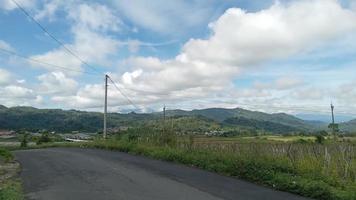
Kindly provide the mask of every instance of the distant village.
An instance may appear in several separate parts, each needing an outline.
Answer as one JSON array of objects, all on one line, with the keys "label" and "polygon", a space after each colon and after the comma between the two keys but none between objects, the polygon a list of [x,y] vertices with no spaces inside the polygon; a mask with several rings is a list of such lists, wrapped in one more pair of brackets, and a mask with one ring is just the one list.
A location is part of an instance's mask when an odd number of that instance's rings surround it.
[{"label": "distant village", "polygon": [[[91,140],[99,133],[94,133],[78,131],[73,131],[70,133],[57,133],[54,131],[41,130],[33,132],[34,131],[25,131],[5,130],[0,130],[0,139],[4,140],[8,140],[15,139],[19,136],[17,135],[25,133],[33,137],[40,137],[43,133],[47,132],[47,133],[59,136],[64,140],[67,141],[84,141]],[[110,134],[122,132],[123,131],[125,131],[129,128],[127,127],[121,126],[123,127],[110,128],[108,129],[108,133]]]}]

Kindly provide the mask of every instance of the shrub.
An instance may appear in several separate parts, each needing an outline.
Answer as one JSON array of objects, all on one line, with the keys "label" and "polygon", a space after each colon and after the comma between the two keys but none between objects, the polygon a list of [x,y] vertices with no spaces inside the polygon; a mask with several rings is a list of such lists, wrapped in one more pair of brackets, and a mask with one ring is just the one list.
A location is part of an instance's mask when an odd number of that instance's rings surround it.
[{"label": "shrub", "polygon": [[51,142],[51,137],[50,139],[49,133],[46,132],[42,133],[42,134],[38,139],[36,143],[38,145],[42,144],[43,143],[47,143]]},{"label": "shrub", "polygon": [[0,148],[0,157],[4,159],[5,162],[9,162],[13,160],[14,158],[13,154],[8,150],[3,148]]},{"label": "shrub", "polygon": [[21,138],[21,142],[20,146],[23,148],[26,148],[28,145],[28,136],[30,136],[26,133],[24,134],[23,134]]},{"label": "shrub", "polygon": [[320,135],[314,136],[316,137],[316,141],[315,139],[316,143],[321,144],[323,144],[325,140],[324,136]]}]

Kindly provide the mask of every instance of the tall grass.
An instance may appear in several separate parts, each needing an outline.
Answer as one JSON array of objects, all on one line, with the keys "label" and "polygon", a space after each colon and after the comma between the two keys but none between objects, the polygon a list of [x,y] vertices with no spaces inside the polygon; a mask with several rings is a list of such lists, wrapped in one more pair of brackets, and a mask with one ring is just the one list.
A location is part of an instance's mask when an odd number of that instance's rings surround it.
[{"label": "tall grass", "polygon": [[[356,200],[356,145],[348,142],[340,142],[324,144],[320,144],[311,142],[304,143],[296,142],[279,142],[251,140],[248,142],[206,142],[198,141],[192,136],[178,136],[169,132],[156,134],[149,132],[144,132],[140,134],[129,133],[119,136],[115,136],[110,139],[106,140],[97,139],[92,142],[84,143],[79,144],[82,147],[101,148],[105,149],[122,151],[146,156],[158,159],[175,162],[197,167],[225,175],[241,178],[277,189],[294,193],[318,199],[335,199]],[[75,144],[64,144],[63,145],[75,146]],[[47,143],[46,147],[52,146]]]},{"label": "tall grass", "polygon": [[157,136],[153,135],[144,135],[133,137],[127,135],[107,140],[96,140],[91,143],[83,144],[89,147],[101,148],[121,151],[148,156],[153,158],[176,162],[194,166],[211,171],[230,176],[241,178],[269,186],[276,189],[292,192],[301,195],[318,199],[356,199],[356,152],[355,144],[347,143],[320,144],[312,143],[253,142],[217,143],[208,143],[196,142],[192,136],[186,137],[179,137],[172,135],[166,136],[162,140],[162,135]]},{"label": "tall grass", "polygon": [[24,199],[23,194],[21,182],[16,176],[17,176],[18,165],[14,165],[14,157],[12,153],[8,150],[3,148],[0,148],[0,158],[4,161],[0,162],[0,200],[20,200]]}]

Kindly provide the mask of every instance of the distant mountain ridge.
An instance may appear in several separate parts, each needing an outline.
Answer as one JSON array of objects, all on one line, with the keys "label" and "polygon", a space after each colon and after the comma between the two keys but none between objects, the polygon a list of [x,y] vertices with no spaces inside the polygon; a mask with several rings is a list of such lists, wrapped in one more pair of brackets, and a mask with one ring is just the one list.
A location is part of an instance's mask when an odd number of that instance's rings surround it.
[{"label": "distant mountain ridge", "polygon": [[[166,115],[177,119],[181,117],[190,117],[189,120],[196,120],[196,126],[210,124],[215,128],[217,123],[219,126],[248,127],[259,129],[276,133],[301,131],[306,132],[310,132],[326,128],[328,124],[317,121],[309,121],[300,119],[294,116],[283,113],[278,113],[270,114],[257,111],[252,111],[240,108],[229,109],[225,108],[209,108],[205,109],[188,111],[182,110],[167,110]],[[102,130],[103,117],[102,113],[71,110],[51,109],[39,109],[31,107],[15,107],[9,108],[0,105],[0,129],[12,129],[17,130],[26,129],[33,130],[46,129],[61,132],[68,132],[76,130],[94,132]],[[109,113],[108,122],[108,127],[113,128],[123,126],[136,126],[155,121],[158,123],[162,118],[162,112],[154,113],[130,113],[126,114],[114,113]],[[349,131],[356,130],[356,119],[349,122],[340,124],[341,129]],[[178,123],[187,123],[187,120],[177,120]],[[201,130],[201,127],[196,127],[197,130]],[[184,128],[184,124],[178,125]],[[190,123],[190,127],[195,123]],[[192,127],[188,130],[192,130]]]},{"label": "distant mountain ridge", "polygon": [[200,115],[216,121],[221,122],[230,118],[242,117],[248,119],[271,122],[289,126],[303,130],[312,129],[316,128],[312,124],[312,123],[284,113],[279,113],[269,114],[257,111],[252,111],[240,108],[229,109],[223,108],[207,108],[209,109],[195,110],[189,111],[177,110],[167,111],[167,116],[178,115],[185,115],[189,116],[196,115]]},{"label": "distant mountain ridge", "polygon": [[352,120],[351,120],[347,122],[341,123],[340,122],[339,127],[341,131],[352,132],[356,132],[356,119]]}]

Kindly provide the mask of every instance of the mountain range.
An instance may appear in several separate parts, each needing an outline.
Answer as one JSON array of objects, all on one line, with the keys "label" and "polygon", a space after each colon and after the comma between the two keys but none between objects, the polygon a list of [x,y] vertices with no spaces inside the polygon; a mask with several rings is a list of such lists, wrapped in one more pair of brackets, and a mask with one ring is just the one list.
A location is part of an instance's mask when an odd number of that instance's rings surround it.
[{"label": "mountain range", "polygon": [[[189,131],[200,130],[210,130],[216,128],[226,128],[233,129],[237,127],[261,130],[272,133],[311,132],[327,129],[327,123],[318,121],[303,120],[294,116],[283,113],[275,113],[271,114],[238,108],[231,109],[221,108],[210,108],[206,109],[188,111],[182,110],[167,110],[166,115],[176,126],[186,130],[189,126]],[[103,114],[99,112],[89,112],[73,110],[49,109],[39,109],[31,107],[14,107],[8,108],[4,106],[0,105],[0,129],[23,130],[36,130],[45,129],[59,132],[84,131],[96,132],[101,130],[103,118]],[[159,124],[162,119],[163,112],[147,113],[136,113],[132,112],[127,114],[115,113],[108,113],[108,127],[112,128],[124,126],[128,127],[132,127],[150,124]],[[356,119],[340,124],[340,130],[350,132],[356,132]]]}]

